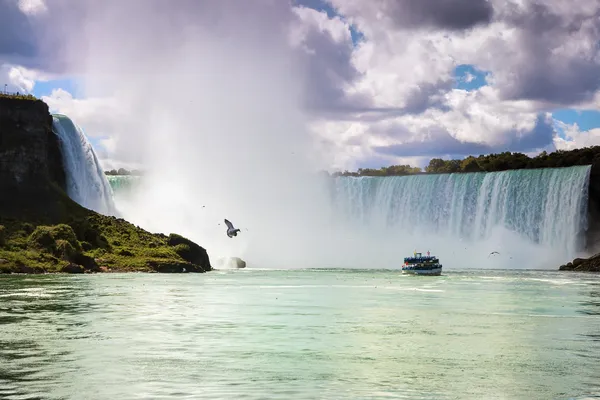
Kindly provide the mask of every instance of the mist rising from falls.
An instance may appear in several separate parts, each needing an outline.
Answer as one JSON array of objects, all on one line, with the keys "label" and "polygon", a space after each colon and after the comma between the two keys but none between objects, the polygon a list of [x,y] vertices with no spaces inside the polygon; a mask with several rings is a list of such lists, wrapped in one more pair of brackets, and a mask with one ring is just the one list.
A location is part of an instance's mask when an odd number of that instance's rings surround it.
[{"label": "mist rising from falls", "polygon": [[66,175],[67,193],[71,199],[85,207],[105,215],[117,215],[111,187],[101,167],[97,157],[92,147],[84,133],[70,118],[61,114],[53,114],[53,130],[60,140],[60,146]]},{"label": "mist rising from falls", "polygon": [[[180,229],[207,248],[211,256],[239,256],[249,261],[249,266],[306,267],[397,268],[403,257],[414,251],[431,251],[440,258],[446,269],[469,268],[555,268],[577,256],[582,248],[586,225],[588,187],[590,166],[565,168],[509,171],[490,173],[447,174],[398,177],[340,177],[328,179],[322,187],[324,193],[329,189],[329,196],[311,198],[312,214],[296,208],[288,210],[289,215],[301,215],[301,219],[275,221],[286,228],[278,233],[272,219],[262,221],[250,215],[243,215],[242,227],[251,227],[232,240],[225,237],[220,214],[212,209],[219,201],[203,208],[200,201],[195,210],[173,196],[171,205],[162,210],[171,217],[170,226]],[[141,199],[134,198],[135,188],[143,185],[144,177],[110,177],[119,206],[123,205],[135,220]],[[498,251],[501,255],[489,256],[491,251]],[[158,188],[157,193],[169,189]],[[140,220],[140,224],[153,222]]]}]

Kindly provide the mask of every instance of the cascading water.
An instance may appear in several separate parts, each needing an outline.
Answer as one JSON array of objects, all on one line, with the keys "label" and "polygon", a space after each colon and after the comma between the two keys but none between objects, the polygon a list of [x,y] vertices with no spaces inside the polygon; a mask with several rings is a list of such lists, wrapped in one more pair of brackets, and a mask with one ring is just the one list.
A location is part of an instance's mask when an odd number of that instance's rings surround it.
[{"label": "cascading water", "polygon": [[111,188],[116,196],[122,194],[129,193],[135,190],[136,186],[139,185],[140,176],[128,175],[110,175],[106,177]]},{"label": "cascading water", "polygon": [[[490,173],[470,173],[391,177],[336,177],[333,186],[333,201],[339,211],[354,229],[373,231],[387,231],[387,235],[395,235],[400,239],[410,237],[426,238],[435,236],[463,242],[466,250],[473,251],[473,245],[483,245],[486,241],[491,242],[487,250],[495,250],[509,254],[516,247],[520,247],[519,241],[552,251],[555,256],[567,260],[572,258],[582,250],[587,221],[587,206],[590,166],[577,166],[566,168],[518,170]],[[514,236],[511,248],[497,248],[501,241],[493,239],[499,231]],[[528,263],[527,259],[515,260],[511,263]]]},{"label": "cascading water", "polygon": [[60,140],[60,144],[66,175],[67,193],[71,199],[83,206],[105,215],[116,215],[117,213],[114,203],[112,190],[101,167],[97,157],[91,145],[82,130],[67,116],[60,114],[53,114],[53,130]]},{"label": "cascading water", "polygon": [[[587,204],[590,166],[563,168],[507,171],[492,173],[470,173],[408,176],[402,177],[340,177],[328,179],[331,199],[314,200],[314,213],[294,209],[289,211],[303,216],[282,236],[281,231],[271,232],[269,220],[257,219],[235,242],[226,237],[218,224],[223,216],[214,214],[211,207],[194,209],[177,204],[171,208],[168,221],[173,222],[178,215],[182,218],[178,226],[173,226],[174,231],[182,231],[206,247],[211,256],[240,256],[254,266],[297,267],[398,268],[404,257],[415,251],[431,251],[441,259],[445,269],[478,268],[546,268],[553,269],[579,255],[583,247],[587,222]],[[145,177],[109,177],[120,209],[134,221],[148,196],[131,196],[144,181]],[[165,211],[161,209],[150,214],[155,216]],[[148,222],[139,218],[140,226]],[[494,251],[501,253],[489,256]]]}]

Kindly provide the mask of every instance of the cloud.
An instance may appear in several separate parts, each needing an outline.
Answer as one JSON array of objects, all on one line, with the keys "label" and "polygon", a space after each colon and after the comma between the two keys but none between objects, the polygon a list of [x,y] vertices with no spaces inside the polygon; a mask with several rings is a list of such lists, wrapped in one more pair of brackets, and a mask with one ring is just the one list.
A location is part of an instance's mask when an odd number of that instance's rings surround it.
[{"label": "cloud", "polygon": [[19,8],[18,2],[14,0],[0,0],[0,63],[5,63],[12,62],[24,64],[30,64],[38,51],[38,45],[34,31],[34,27],[29,19]]},{"label": "cloud", "polygon": [[397,28],[402,29],[427,27],[448,30],[462,30],[471,28],[476,25],[489,23],[492,17],[493,9],[488,0],[423,0],[419,1],[405,0],[381,0],[375,2],[379,7],[380,12],[385,14]]},{"label": "cloud", "polygon": [[31,93],[35,84],[35,82],[44,78],[44,74],[38,71],[26,68],[20,65],[2,64],[0,62],[0,90],[5,91],[5,83],[7,92]]},{"label": "cloud", "polygon": [[577,124],[566,124],[558,121],[558,124],[564,133],[564,139],[558,136],[554,138],[554,144],[557,149],[564,150],[570,150],[583,147],[594,146],[600,145],[600,128],[595,128],[585,131],[581,131]]},{"label": "cloud", "polygon": [[44,0],[18,0],[18,7],[24,14],[29,15],[36,15],[41,14],[47,11],[47,8]]},{"label": "cloud", "polygon": [[[386,30],[392,28],[400,30],[419,29],[458,31],[468,29],[481,24],[486,24],[490,22],[494,11],[490,2],[485,0],[426,0],[417,2],[410,0],[332,0],[330,1],[340,13],[347,16],[361,25],[371,24],[376,20],[381,28]],[[368,37],[373,30],[367,29]]]},{"label": "cloud", "polygon": [[353,43],[351,35],[350,26],[339,17],[328,18],[327,13],[304,7],[295,7],[294,12],[298,18],[293,23],[291,35],[291,43],[302,53],[298,55],[300,63],[304,63],[306,76],[305,101],[307,108],[316,113],[328,113],[351,112],[371,108],[371,103],[367,96],[358,94],[352,94],[352,87],[360,74],[352,63]]},{"label": "cloud", "polygon": [[504,98],[537,100],[563,104],[574,104],[591,99],[600,87],[600,48],[598,41],[600,37],[600,3],[592,1],[575,1],[571,4],[550,1],[545,3],[531,2],[523,6],[512,5],[504,10],[503,19],[508,29],[514,29],[513,57],[499,61],[499,71],[496,78]]},{"label": "cloud", "polygon": [[[432,128],[417,134],[422,140],[413,140],[399,144],[375,147],[375,152],[400,157],[420,156],[425,157],[457,157],[461,158],[471,155],[497,153],[505,151],[520,152],[527,152],[533,149],[541,149],[553,143],[554,130],[551,119],[544,115],[538,115],[532,128],[528,130],[518,130],[503,132],[501,143],[495,145],[483,142],[462,141],[440,126]],[[400,130],[405,130],[405,127],[399,127]]]},{"label": "cloud", "polygon": [[[35,1],[0,0],[0,34],[0,60],[13,60],[9,68],[17,68],[11,79],[24,88],[31,87],[31,82],[45,74],[87,73],[83,88],[90,101],[70,98],[60,93],[50,96],[54,106],[73,114],[90,135],[114,140],[107,157],[127,159],[124,148],[131,148],[133,127],[123,128],[116,121],[124,112],[160,113],[158,107],[150,112],[133,103],[139,89],[148,96],[160,90],[198,91],[202,78],[194,68],[198,55],[213,52],[217,61],[225,51],[202,40],[205,36],[237,49],[227,62],[242,64],[257,56],[243,46],[244,41],[262,42],[264,49],[280,48],[273,63],[283,64],[295,82],[290,97],[311,119],[310,139],[332,165],[340,166],[389,160],[412,149],[421,157],[438,155],[446,145],[454,154],[509,149],[530,152],[552,144],[555,133],[545,114],[557,107],[596,107],[600,102],[600,60],[599,45],[600,3],[592,0],[557,1],[454,0],[417,2],[405,0],[327,0],[334,12],[264,0],[220,2],[181,0],[176,10],[157,0],[106,1],[102,2],[57,0]],[[456,89],[455,67],[465,64],[486,72],[487,86],[466,92]],[[261,71],[251,68],[237,77],[262,82]],[[230,66],[214,67],[215,78]],[[129,75],[135,85],[114,78]],[[358,34],[365,36],[359,43],[351,39]],[[188,61],[189,67],[182,70],[178,64]],[[473,76],[466,74],[462,79],[472,82]],[[36,71],[36,78],[21,71]],[[175,70],[182,75],[174,81]],[[199,43],[190,44],[191,37]]]}]

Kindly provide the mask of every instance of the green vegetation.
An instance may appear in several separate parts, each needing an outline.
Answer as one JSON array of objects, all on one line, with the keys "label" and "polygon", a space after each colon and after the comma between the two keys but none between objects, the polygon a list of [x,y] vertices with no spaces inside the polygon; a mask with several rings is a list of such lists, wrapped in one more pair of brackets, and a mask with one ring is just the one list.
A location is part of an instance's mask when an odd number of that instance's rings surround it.
[{"label": "green vegetation", "polygon": [[127,170],[123,168],[119,168],[118,170],[113,169],[109,171],[104,171],[105,175],[113,176],[116,175],[124,175],[139,176],[143,175],[143,171],[137,170]]},{"label": "green vegetation", "polygon": [[461,160],[444,160],[436,157],[430,161],[424,172],[419,168],[411,167],[407,165],[401,165],[385,167],[378,170],[372,169],[359,169],[355,172],[344,171],[334,173],[335,176],[396,176],[426,173],[486,172],[490,172],[519,169],[548,168],[566,167],[580,165],[590,165],[600,162],[600,145],[567,151],[559,150],[551,153],[543,152],[532,158],[522,153],[505,152],[497,154],[481,155],[477,157],[471,156]]},{"label": "green vegetation", "polygon": [[[206,250],[184,237],[177,235],[152,234],[122,219],[101,215],[80,206],[67,197],[60,189],[52,187],[44,195],[45,203],[36,207],[34,202],[22,198],[20,202],[23,206],[17,214],[8,203],[0,203],[0,272],[23,272],[27,273],[56,272],[82,273],[87,272],[130,272],[134,271],[153,272],[203,272],[211,270],[210,262]],[[54,203],[54,207],[47,206]]]},{"label": "green vegetation", "polygon": [[360,168],[355,172],[351,172],[347,171],[334,173],[335,176],[392,176],[409,175],[421,173],[421,168],[416,167],[412,167],[408,165],[391,165],[393,166],[379,168],[381,169]]},{"label": "green vegetation", "polygon": [[0,92],[0,98],[7,98],[21,100],[38,101],[36,100],[40,100],[34,96],[30,94],[26,94],[6,93]]}]

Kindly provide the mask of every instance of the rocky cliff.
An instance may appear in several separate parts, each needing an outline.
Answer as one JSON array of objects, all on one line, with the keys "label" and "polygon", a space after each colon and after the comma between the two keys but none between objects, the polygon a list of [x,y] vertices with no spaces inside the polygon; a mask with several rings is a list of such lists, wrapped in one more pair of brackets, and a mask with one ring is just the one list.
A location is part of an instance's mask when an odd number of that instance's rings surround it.
[{"label": "rocky cliff", "polygon": [[36,190],[44,187],[50,182],[57,184],[61,189],[65,190],[65,175],[60,151],[58,138],[52,131],[52,120],[47,104],[39,100],[22,99],[17,97],[0,97],[0,188],[4,190],[18,189],[27,191]]},{"label": "rocky cliff", "polygon": [[589,272],[600,272],[600,253],[586,259],[582,258],[577,258],[573,260],[573,261],[559,267],[559,270],[564,271]]},{"label": "rocky cliff", "polygon": [[206,250],[192,241],[175,234],[169,236],[150,233],[122,219],[102,215],[81,206],[69,198],[65,191],[66,174],[63,167],[59,140],[52,130],[52,118],[45,102],[31,98],[7,97],[0,94],[0,272],[10,273],[65,272],[74,273],[110,271],[120,272],[131,271],[160,272],[206,272],[212,269]]},{"label": "rocky cliff", "polygon": [[600,252],[600,157],[597,162],[595,158],[591,169],[589,183],[588,214],[588,227],[585,239],[585,248],[588,252],[593,253]]}]

